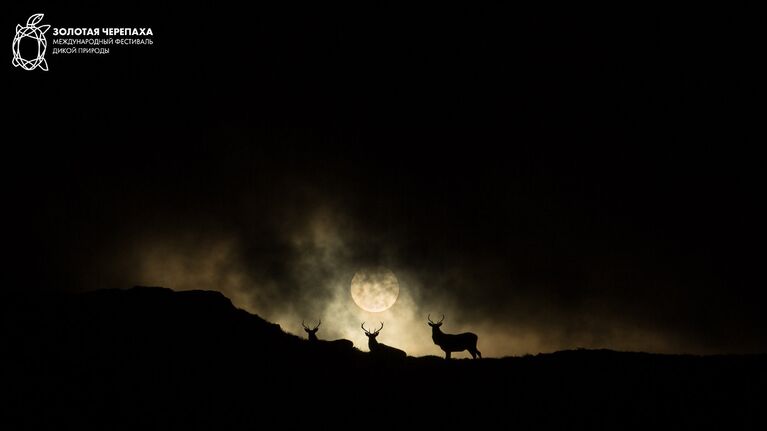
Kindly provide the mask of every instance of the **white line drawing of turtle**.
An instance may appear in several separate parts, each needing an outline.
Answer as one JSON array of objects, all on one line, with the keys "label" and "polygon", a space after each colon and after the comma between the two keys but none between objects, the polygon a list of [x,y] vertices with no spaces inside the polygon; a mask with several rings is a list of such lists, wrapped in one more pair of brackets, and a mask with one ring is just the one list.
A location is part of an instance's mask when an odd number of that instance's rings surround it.
[{"label": "white line drawing of turtle", "polygon": [[[36,26],[43,18],[44,14],[39,13],[31,15],[24,26],[17,24],[16,29],[16,34],[12,43],[13,57],[12,64],[16,67],[21,67],[26,70],[33,70],[38,67],[44,71],[48,70],[47,62],[44,58],[47,46],[47,42],[45,34],[50,28],[50,25]],[[37,43],[37,56],[33,59],[26,59],[21,56],[20,49],[21,41],[26,38],[34,39]]]}]

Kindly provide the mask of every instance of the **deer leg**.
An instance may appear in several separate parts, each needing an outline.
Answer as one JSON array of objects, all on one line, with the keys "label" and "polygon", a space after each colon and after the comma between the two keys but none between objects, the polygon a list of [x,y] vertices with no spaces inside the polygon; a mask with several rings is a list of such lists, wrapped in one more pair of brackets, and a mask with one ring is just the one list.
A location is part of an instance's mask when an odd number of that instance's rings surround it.
[{"label": "deer leg", "polygon": [[447,359],[447,360],[451,359],[451,352],[449,351],[445,351],[446,355],[445,359]]}]

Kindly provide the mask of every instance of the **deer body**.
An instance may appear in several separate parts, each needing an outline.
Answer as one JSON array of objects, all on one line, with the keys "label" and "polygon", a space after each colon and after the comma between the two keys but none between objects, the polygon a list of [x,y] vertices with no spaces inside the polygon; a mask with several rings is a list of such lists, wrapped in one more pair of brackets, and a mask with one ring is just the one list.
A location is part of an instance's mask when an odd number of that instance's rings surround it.
[{"label": "deer body", "polygon": [[305,325],[302,320],[302,325],[307,333],[308,341],[313,345],[320,345],[329,346],[341,349],[351,349],[353,346],[353,342],[349,340],[343,339],[334,340],[330,341],[323,340],[319,340],[316,334],[321,323],[320,319],[318,323],[314,328],[310,328]]},{"label": "deer body", "polygon": [[383,322],[378,330],[370,332],[364,328],[364,321],[361,328],[365,331],[365,334],[368,338],[368,345],[370,352],[370,354],[380,358],[393,358],[404,359],[407,355],[405,351],[378,342],[376,338],[383,327]]},{"label": "deer body", "polygon": [[342,349],[352,349],[353,347],[353,343],[351,340],[343,339],[338,339],[334,340],[326,341],[325,342],[334,347]]},{"label": "deer body", "polygon": [[477,348],[478,337],[476,334],[469,332],[458,334],[447,334],[441,331],[440,327],[445,315],[439,322],[432,322],[429,317],[429,324],[432,328],[432,337],[434,344],[438,345],[445,353],[446,359],[450,359],[452,352],[460,352],[467,349],[474,359],[482,357],[480,352]]}]

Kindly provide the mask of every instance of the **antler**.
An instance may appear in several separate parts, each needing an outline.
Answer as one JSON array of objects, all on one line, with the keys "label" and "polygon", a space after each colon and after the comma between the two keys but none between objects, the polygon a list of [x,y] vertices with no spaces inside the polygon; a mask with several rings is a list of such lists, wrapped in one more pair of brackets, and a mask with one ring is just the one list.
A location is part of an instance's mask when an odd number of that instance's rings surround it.
[{"label": "antler", "polygon": [[305,324],[303,319],[302,321],[302,325],[304,329],[308,330],[309,329]]},{"label": "antler", "polygon": [[365,328],[364,327],[364,323],[366,322],[362,322],[361,327],[365,332],[367,334],[378,334],[383,328],[384,324],[385,323],[381,322],[381,327],[374,331],[369,331]]},{"label": "antler", "polygon": [[319,319],[318,324],[313,328],[314,330],[318,329],[321,324],[321,319]]},{"label": "antler", "polygon": [[430,313],[427,317],[427,318],[429,322],[434,324],[441,323],[444,319],[445,315],[443,313],[442,318],[439,322],[433,322],[430,318]]}]

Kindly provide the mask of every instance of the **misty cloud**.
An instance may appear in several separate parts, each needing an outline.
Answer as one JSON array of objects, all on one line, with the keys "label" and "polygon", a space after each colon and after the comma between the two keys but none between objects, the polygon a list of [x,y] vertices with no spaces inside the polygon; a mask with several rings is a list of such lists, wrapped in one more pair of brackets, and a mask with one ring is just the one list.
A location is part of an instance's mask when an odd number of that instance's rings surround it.
[{"label": "misty cloud", "polygon": [[[443,355],[432,342],[430,329],[426,324],[426,314],[447,315],[443,330],[452,333],[471,331],[479,334],[479,347],[485,356],[517,355],[580,347],[665,352],[706,351],[692,341],[682,343],[668,328],[643,326],[617,310],[609,312],[593,298],[574,305],[571,299],[562,305],[557,289],[507,285],[492,274],[481,275],[476,272],[494,267],[486,263],[472,267],[453,266],[444,270],[399,259],[396,244],[383,244],[373,260],[370,253],[358,253],[370,248],[365,242],[380,235],[376,232],[366,233],[340,205],[311,205],[301,203],[312,210],[268,221],[274,236],[266,238],[250,238],[235,230],[218,229],[216,233],[168,228],[163,235],[149,235],[134,241],[131,250],[117,258],[133,262],[118,268],[132,267],[136,270],[123,279],[124,284],[160,285],[179,290],[212,289],[221,291],[239,307],[280,324],[287,331],[304,337],[300,321],[323,321],[319,334],[321,339],[348,338],[361,350],[367,350],[367,340],[359,325],[364,321],[373,327],[385,322],[379,341],[404,349],[411,355]],[[385,265],[395,273],[401,289],[394,307],[379,313],[366,312],[356,305],[350,295],[351,280],[357,271],[369,265]]]}]

